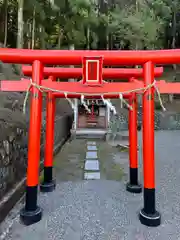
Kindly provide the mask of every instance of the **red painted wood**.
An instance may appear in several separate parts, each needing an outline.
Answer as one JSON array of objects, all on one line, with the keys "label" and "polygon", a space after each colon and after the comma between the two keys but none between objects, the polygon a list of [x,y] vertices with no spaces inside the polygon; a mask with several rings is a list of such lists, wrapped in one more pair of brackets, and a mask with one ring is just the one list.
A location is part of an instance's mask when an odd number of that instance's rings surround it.
[{"label": "red painted wood", "polygon": [[[138,69],[132,68],[103,68],[102,71],[103,79],[116,79],[127,78],[136,77],[136,78],[144,76],[143,75],[143,70],[139,68]],[[73,78],[81,78],[82,76],[82,68],[61,68],[45,67],[44,70],[44,76],[47,77],[51,75],[51,76],[58,77],[62,79]],[[23,65],[22,68],[23,73],[27,76],[31,76],[32,74],[32,67],[30,66]],[[159,77],[162,75],[163,71],[163,67],[156,67],[154,71],[155,77]]]},{"label": "red painted wood", "polygon": [[102,56],[104,60],[104,64],[113,66],[122,65],[137,65],[137,64],[141,65],[147,62],[147,61],[151,61],[156,64],[171,64],[176,63],[176,64],[180,63],[180,49],[164,50],[148,50],[150,51],[145,50],[135,51],[137,50],[128,51],[118,50],[120,51],[104,50],[105,51],[98,50],[95,51],[89,50],[40,50],[18,49],[2,48],[0,50],[0,60],[7,63],[14,63],[29,64],[36,60],[40,60],[42,63],[46,64],[69,65],[78,65],[82,64],[82,58],[86,56],[92,57],[97,56]]},{"label": "red painted wood", "polygon": [[[148,189],[155,189],[155,158],[154,137],[154,89],[150,87],[143,95],[143,160],[144,180],[144,187]],[[145,86],[146,86],[153,83],[154,79],[154,66],[152,62],[147,62],[144,66],[144,72]]]},{"label": "red painted wood", "polygon": [[[38,185],[39,181],[39,174],[40,154],[40,146],[41,130],[42,110],[42,93],[36,88],[32,88],[31,102],[30,109],[30,116],[29,131],[28,152],[28,157],[27,178],[27,186],[33,187]],[[35,61],[33,65],[33,74],[32,78],[35,83],[40,84],[42,80],[43,76],[43,66],[40,61]],[[21,85],[20,83],[19,81],[19,85]]]},{"label": "red painted wood", "polygon": [[[99,94],[117,92],[122,92],[132,90],[136,88],[144,87],[143,86],[143,82],[133,83],[135,82],[130,83],[126,82],[120,83],[115,82],[113,83],[104,83],[100,86],[94,86],[90,87],[82,84],[83,83],[77,82],[55,82],[47,80],[42,80],[42,85],[47,88],[50,88],[58,90],[64,92],[78,93],[83,94],[81,93],[94,94]],[[19,91],[17,92],[25,91],[27,90],[30,83],[30,81],[28,80],[21,80],[21,82],[17,81],[1,81],[1,91]],[[47,91],[46,89],[45,92]]]},{"label": "red painted wood", "polygon": [[83,60],[83,71],[82,82],[83,84],[92,85],[101,85],[103,80],[102,79],[102,75],[103,61],[102,57],[84,57]]},{"label": "red painted wood", "polygon": [[[137,80],[129,83],[123,82],[105,83],[101,85],[103,86],[95,86],[91,87],[85,86],[79,82],[55,82],[44,80],[43,79],[42,84],[42,85],[46,87],[55,89],[61,91],[62,91],[62,93],[54,93],[57,97],[64,98],[64,94],[63,92],[70,92],[73,94],[68,96],[70,98],[74,98],[76,95],[76,93],[79,93],[78,97],[80,97],[80,94],[84,93],[91,94],[90,98],[91,97],[96,98],[96,96],[92,94],[97,94],[101,95],[101,94],[105,93],[105,98],[109,98],[113,97],[111,92],[122,92],[134,90],[134,89],[144,87],[143,82]],[[23,92],[27,90],[30,83],[30,81],[28,80],[24,80],[24,79],[20,81],[10,81],[5,80],[1,81],[1,86],[0,90],[3,91],[12,91]],[[169,93],[171,94],[172,93],[176,94],[180,93],[180,84],[179,82],[173,83],[167,83],[163,80],[156,82],[156,86],[157,86],[161,94]],[[118,98],[119,96],[118,95],[114,96],[114,97]],[[46,89],[45,92],[47,92]]]}]

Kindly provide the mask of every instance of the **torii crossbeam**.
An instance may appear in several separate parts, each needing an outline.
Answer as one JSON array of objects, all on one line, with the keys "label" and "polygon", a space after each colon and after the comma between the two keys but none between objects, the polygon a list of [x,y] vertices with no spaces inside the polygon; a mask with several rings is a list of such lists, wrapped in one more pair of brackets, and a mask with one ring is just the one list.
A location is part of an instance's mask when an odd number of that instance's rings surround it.
[{"label": "torii crossbeam", "polygon": [[[143,76],[143,69],[137,68],[128,69],[130,68],[103,68],[102,73],[102,77],[104,80],[111,79],[120,79],[124,78],[126,79],[131,78],[133,77],[138,78]],[[44,70],[44,77],[48,77],[50,76],[57,77],[61,79],[74,78],[82,78],[83,70],[82,68],[59,68],[49,67],[45,67]],[[22,72],[23,72],[25,76],[31,76],[32,74],[32,67],[30,66],[23,65],[22,68]],[[159,77],[162,75],[163,71],[163,67],[157,67],[156,69],[155,67],[154,73],[155,77]]]},{"label": "torii crossbeam", "polygon": [[[92,95],[95,99],[97,95],[97,98],[104,94],[105,98],[110,98],[111,95],[112,97],[113,98],[119,98],[119,94],[121,93],[126,95],[127,94],[123,92],[125,92],[129,93],[135,91],[140,88],[144,88],[144,84],[142,81],[130,82],[116,82],[108,83],[110,82],[105,82],[100,86],[93,86],[93,88],[88,86],[84,86],[81,82],[56,82],[49,79],[47,80],[43,80],[41,81],[42,89],[44,92],[53,91],[54,89],[55,96],[57,92],[57,94],[60,98],[64,98],[65,96],[64,92],[65,93],[67,93],[68,98],[74,98],[77,96],[78,99],[82,94],[91,98],[92,98]],[[22,79],[20,84],[19,85],[19,81],[10,81],[2,80],[0,90],[2,91],[23,92],[27,90],[29,85],[31,84],[30,80],[26,79]],[[176,94],[180,93],[180,84],[179,82],[171,83],[173,82],[168,82],[168,84],[165,80],[161,80],[156,82],[156,86],[158,87],[160,93],[163,94],[168,94],[166,93],[172,94],[172,93]],[[137,92],[142,93],[140,90]],[[32,89],[29,90],[32,91]],[[44,86],[44,91],[43,89]]]}]

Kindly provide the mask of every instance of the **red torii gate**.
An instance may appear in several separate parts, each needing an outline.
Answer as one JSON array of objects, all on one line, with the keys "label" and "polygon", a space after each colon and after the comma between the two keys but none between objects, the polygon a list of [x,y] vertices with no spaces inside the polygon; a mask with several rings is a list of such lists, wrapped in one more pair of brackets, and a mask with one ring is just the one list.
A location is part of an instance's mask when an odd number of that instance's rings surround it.
[{"label": "red torii gate", "polygon": [[[53,170],[53,150],[54,128],[54,121],[55,97],[62,97],[62,93],[55,93],[49,92],[47,96],[47,103],[46,126],[46,137],[45,150],[44,173],[44,182],[40,186],[41,191],[46,192],[53,191],[55,187],[55,183],[53,179],[52,168]],[[137,98],[136,93],[133,93],[122,96],[129,99],[132,109],[129,113],[129,144],[130,148],[129,159],[129,167],[130,165],[129,177],[130,179],[127,185],[127,190],[134,193],[139,193],[143,190],[140,184],[138,184],[138,162],[137,139]],[[56,77],[61,78],[78,78],[82,77],[83,73],[83,68],[63,68],[45,67],[43,71],[43,75],[54,81]],[[116,79],[125,78],[132,78],[129,80],[133,81],[133,77],[143,77],[143,70],[141,69],[118,68],[108,69],[104,68],[102,72],[102,78]],[[23,74],[27,76],[32,76],[32,67],[23,65],[22,70]],[[163,67],[155,68],[154,73],[155,77],[161,76],[163,72]],[[112,94],[111,98],[117,98],[118,96]],[[73,98],[77,98],[76,93]],[[84,76],[86,73],[86,67],[85,69]],[[96,72],[97,68],[93,70]],[[90,95],[89,98],[93,98]],[[95,98],[100,97],[99,95]]]},{"label": "red torii gate", "polygon": [[[53,179],[52,168],[53,170],[53,150],[54,128],[54,120],[55,98],[58,97],[62,97],[62,93],[56,93],[48,92],[47,99],[46,129],[45,157],[44,166],[44,180],[40,187],[41,191],[48,192],[53,191],[55,187],[55,183]],[[137,100],[136,93],[132,93],[124,95],[125,98],[129,99],[132,109],[129,113],[129,144],[130,148],[129,159],[130,167],[129,176],[130,180],[127,186],[127,190],[134,193],[139,193],[143,190],[140,184],[138,184],[138,164],[137,141]],[[70,73],[68,68],[54,68],[46,67],[43,72],[44,76],[50,76],[49,79],[53,81],[55,80],[55,77],[64,78],[69,78],[67,77],[76,78],[82,77],[83,69],[80,68],[76,69],[72,68]],[[143,73],[142,69],[134,69],[123,68],[119,69],[103,69],[105,78],[109,78],[114,77],[119,79],[123,77],[128,79],[130,76],[137,77],[142,77]],[[32,76],[32,66],[23,66],[22,69],[24,75]],[[160,67],[155,69],[155,77],[161,76],[164,68]],[[117,97],[116,95],[112,95],[111,98]],[[97,73],[97,68],[93,70]],[[76,93],[73,97],[77,98]],[[130,81],[133,81],[133,78],[131,77]],[[84,73],[86,75],[86,67]],[[100,97],[99,95],[95,98]],[[91,98],[93,96],[88,96]]]},{"label": "red torii gate", "polygon": [[[71,93],[78,96],[83,94],[88,95],[109,97],[110,93],[119,97],[118,92],[132,92],[144,87],[146,90],[143,95],[143,151],[144,185],[144,207],[140,212],[139,216],[141,223],[150,226],[159,226],[161,217],[155,206],[155,176],[154,172],[155,168],[154,153],[154,68],[154,64],[171,64],[180,62],[180,50],[148,51],[61,51],[57,51],[10,49],[1,49],[0,54],[0,59],[5,62],[22,63],[33,63],[32,68],[32,86],[30,90],[32,94],[31,99],[30,124],[29,137],[28,162],[27,177],[26,203],[20,214],[21,218],[25,224],[31,224],[40,220],[42,215],[42,210],[37,205],[38,173],[39,169],[40,137],[42,98],[42,93],[37,86],[42,85],[45,91],[54,90],[62,92]],[[86,56],[92,57],[94,61],[95,56],[103,56],[103,61],[105,65],[118,65],[125,64],[138,65],[143,65],[143,70],[144,82],[133,81],[128,83],[112,83],[102,82],[101,73],[97,82],[93,78],[88,81],[83,81],[84,84],[78,83],[70,83],[54,82],[51,80],[43,80],[43,64],[62,64],[79,65]],[[22,80],[20,83],[12,81],[1,81],[1,91],[26,91],[30,83],[30,80]],[[180,83],[166,83],[163,81],[156,84],[161,93],[180,93]],[[98,58],[101,62],[99,72],[102,71],[102,59]],[[94,83],[92,87],[92,80]]]}]

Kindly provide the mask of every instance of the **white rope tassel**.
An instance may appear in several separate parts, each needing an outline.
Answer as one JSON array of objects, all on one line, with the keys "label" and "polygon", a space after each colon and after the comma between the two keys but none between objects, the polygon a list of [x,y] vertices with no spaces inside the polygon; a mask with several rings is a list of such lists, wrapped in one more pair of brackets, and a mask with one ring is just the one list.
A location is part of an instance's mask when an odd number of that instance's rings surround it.
[{"label": "white rope tassel", "polygon": [[122,109],[123,105],[123,95],[120,93],[119,95],[121,103],[121,105],[120,105]]},{"label": "white rope tassel", "polygon": [[76,109],[75,104],[67,97],[67,93],[64,93],[66,100],[68,101],[74,111]]},{"label": "white rope tassel", "polygon": [[126,103],[124,104],[131,110],[133,110],[132,106],[129,105],[127,101],[123,98],[123,94],[121,93],[120,92],[119,96],[121,103],[121,109],[122,107],[122,103]]},{"label": "white rope tassel", "polygon": [[[157,84],[154,84],[154,87],[158,96],[158,99],[161,107],[163,111],[166,111],[166,109],[163,104],[159,90],[157,86],[155,85]],[[156,81],[154,78],[154,82],[156,83]]]},{"label": "white rope tassel", "polygon": [[117,113],[117,112],[115,108],[110,101],[111,100],[105,100],[103,96],[101,96],[102,99],[105,105],[106,105],[111,109],[109,110],[113,111],[114,115],[118,114]]},{"label": "white rope tassel", "polygon": [[91,113],[91,111],[88,107],[84,100],[84,95],[81,95],[81,102],[82,104],[89,113]]}]

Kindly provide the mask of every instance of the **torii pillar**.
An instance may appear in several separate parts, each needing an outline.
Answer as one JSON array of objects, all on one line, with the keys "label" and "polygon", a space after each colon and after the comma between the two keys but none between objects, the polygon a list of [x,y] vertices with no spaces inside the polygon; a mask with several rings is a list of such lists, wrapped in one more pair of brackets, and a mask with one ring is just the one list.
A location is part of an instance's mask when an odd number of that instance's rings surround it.
[{"label": "torii pillar", "polygon": [[[47,94],[46,114],[46,134],[45,147],[44,166],[44,173],[43,171],[44,176],[43,181],[40,185],[40,190],[43,192],[52,192],[55,188],[56,185],[53,176],[53,167],[54,147],[54,131],[55,111],[55,102],[56,100],[54,96],[53,97],[53,92],[49,91]],[[50,75],[49,80],[54,81],[55,81],[55,77],[51,76]]]},{"label": "torii pillar", "polygon": [[[144,92],[143,97],[143,159],[144,181],[144,206],[140,213],[139,217],[142,224],[153,227],[160,225],[161,221],[161,217],[160,213],[156,210],[155,197],[155,160],[154,137],[154,87],[150,87]],[[143,67],[144,75],[144,86],[146,87],[154,83],[154,64],[150,61],[145,63]]]},{"label": "torii pillar", "polygon": [[[26,194],[25,207],[21,209],[20,214],[20,218],[22,222],[26,225],[30,225],[40,221],[42,217],[42,210],[37,204],[38,187],[39,181],[39,176],[40,154],[40,149],[41,131],[42,109],[42,93],[39,89],[32,85],[31,99],[30,118],[29,130],[28,153],[27,181],[26,184]],[[41,62],[35,59],[32,66],[33,71],[32,72],[32,82],[36,84],[41,85],[43,77],[43,66]]]},{"label": "torii pillar", "polygon": [[131,95],[129,99],[129,102],[133,110],[129,109],[129,181],[126,186],[126,190],[132,193],[141,193],[142,191],[142,187],[140,183],[139,185],[138,178],[138,144],[137,123],[137,94],[135,93],[131,93]]}]

